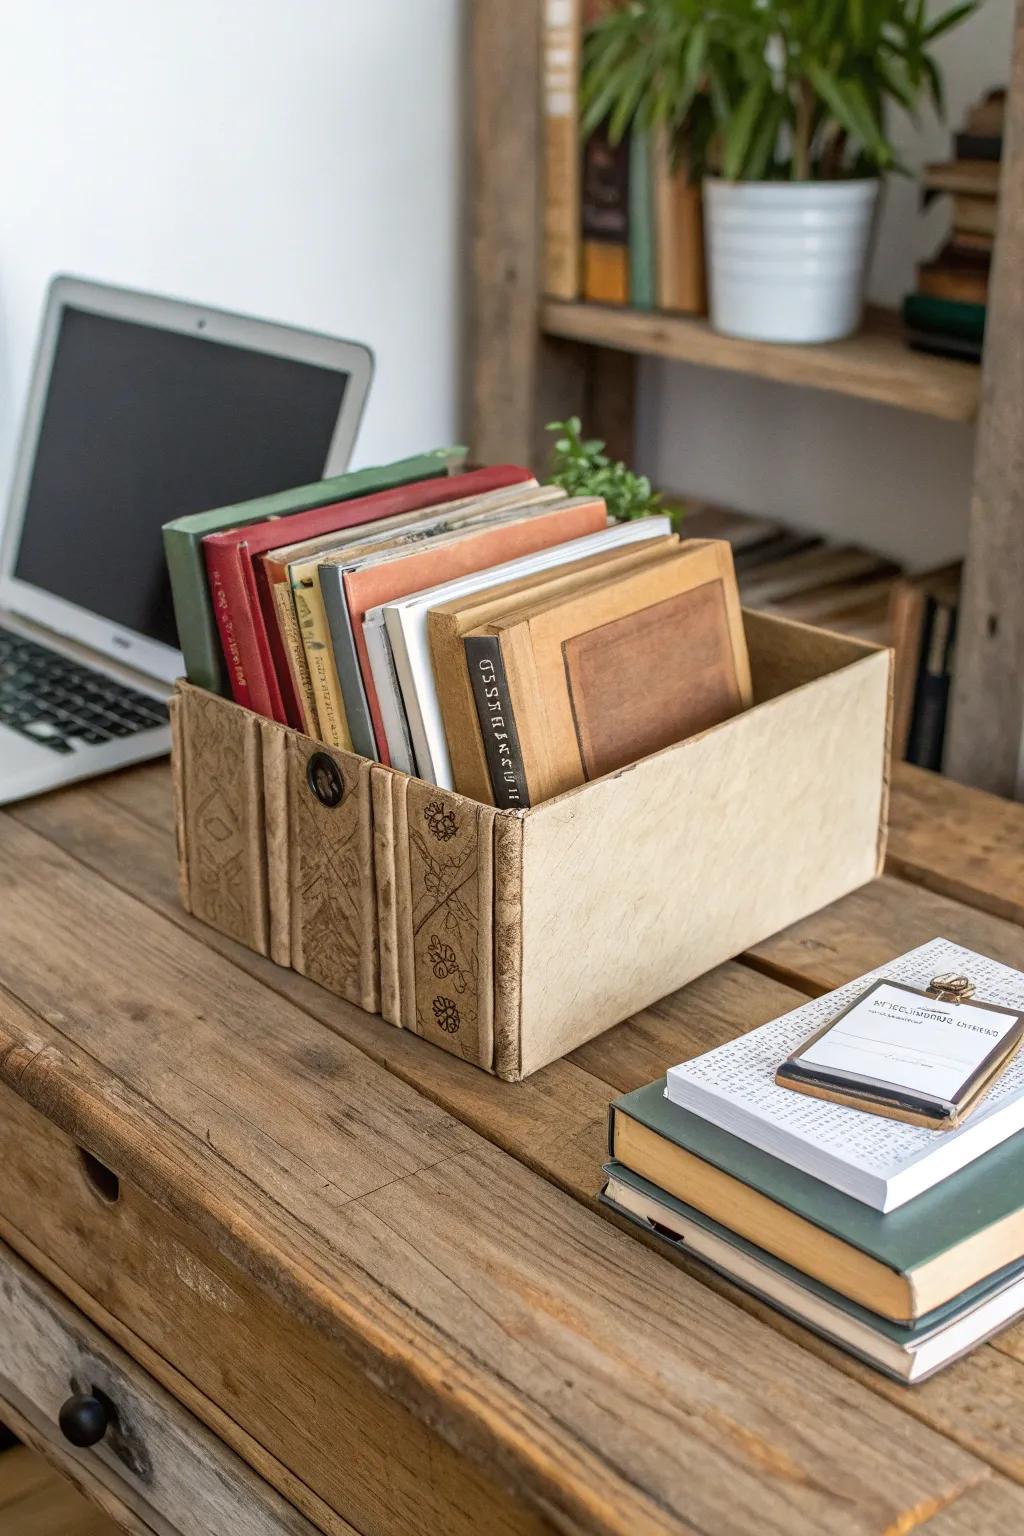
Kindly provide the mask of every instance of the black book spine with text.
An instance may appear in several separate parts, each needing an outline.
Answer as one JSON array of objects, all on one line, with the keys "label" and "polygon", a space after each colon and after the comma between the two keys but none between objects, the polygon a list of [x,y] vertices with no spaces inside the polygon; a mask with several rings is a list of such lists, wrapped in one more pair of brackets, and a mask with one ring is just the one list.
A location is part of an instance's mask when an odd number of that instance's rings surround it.
[{"label": "black book spine with text", "polygon": [[497,636],[467,636],[464,640],[465,652],[475,699],[496,806],[505,809],[522,809],[530,806],[525,772],[500,644]]}]

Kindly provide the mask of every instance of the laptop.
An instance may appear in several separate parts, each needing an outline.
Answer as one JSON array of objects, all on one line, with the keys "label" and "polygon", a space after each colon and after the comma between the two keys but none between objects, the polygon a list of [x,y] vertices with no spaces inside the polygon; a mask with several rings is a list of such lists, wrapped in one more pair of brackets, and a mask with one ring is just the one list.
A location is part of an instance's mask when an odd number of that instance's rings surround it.
[{"label": "laptop", "polygon": [[161,526],[172,519],[317,481],[347,468],[373,372],[371,352],[361,345],[194,305],[60,276],[50,286],[19,445],[0,554],[0,804],[168,752],[167,698],[182,666],[161,539]]}]

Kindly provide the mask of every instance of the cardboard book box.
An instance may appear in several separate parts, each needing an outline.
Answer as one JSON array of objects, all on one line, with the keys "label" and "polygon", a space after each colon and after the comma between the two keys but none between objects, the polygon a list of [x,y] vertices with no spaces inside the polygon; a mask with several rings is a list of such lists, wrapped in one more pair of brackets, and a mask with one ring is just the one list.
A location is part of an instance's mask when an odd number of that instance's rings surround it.
[{"label": "cardboard book box", "polygon": [[187,910],[221,931],[344,998],[507,1080],[521,1079],[657,999],[873,878],[881,870],[886,834],[890,716],[890,651],[782,619],[748,612],[744,616],[754,684],[754,707],[712,729],[526,811],[496,810],[356,755],[331,748],[184,682],[171,703],[181,897]]}]

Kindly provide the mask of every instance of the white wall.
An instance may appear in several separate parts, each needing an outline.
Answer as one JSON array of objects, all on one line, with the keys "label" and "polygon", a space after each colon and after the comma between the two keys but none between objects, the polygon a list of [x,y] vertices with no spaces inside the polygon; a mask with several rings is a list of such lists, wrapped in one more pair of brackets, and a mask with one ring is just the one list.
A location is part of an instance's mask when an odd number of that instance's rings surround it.
[{"label": "white wall", "polygon": [[[641,367],[638,459],[656,482],[695,496],[785,517],[792,522],[860,540],[920,568],[943,563],[963,552],[969,503],[974,429],[860,401],[652,359]],[[893,126],[902,157],[912,168],[951,155],[951,135],[966,111],[989,87],[1008,82],[1013,0],[985,0],[979,11],[938,45],[947,80],[948,122],[944,128],[926,113],[919,128],[904,119]],[[870,288],[874,300],[896,305],[913,285],[915,261],[928,258],[940,245],[949,219],[941,198],[925,215],[919,212],[916,185],[902,177],[890,179]]]},{"label": "white wall", "polygon": [[54,271],[66,271],[367,341],[377,353],[377,374],[353,463],[373,463],[459,438],[461,42],[460,0],[124,0],[0,0],[0,496],[5,488],[45,286]]}]

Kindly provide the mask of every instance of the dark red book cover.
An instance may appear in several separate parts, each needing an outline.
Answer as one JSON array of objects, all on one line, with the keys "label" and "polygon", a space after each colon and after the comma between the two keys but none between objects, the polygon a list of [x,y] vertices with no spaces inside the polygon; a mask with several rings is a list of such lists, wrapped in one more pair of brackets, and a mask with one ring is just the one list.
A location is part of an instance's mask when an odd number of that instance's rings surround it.
[{"label": "dark red book cover", "polygon": [[[202,541],[212,598],[234,700],[282,724],[289,723],[257,585],[253,558],[282,543],[282,519],[271,520],[209,535]],[[443,479],[431,479],[292,515],[287,519],[287,538],[289,543],[478,495],[533,480],[532,472],[519,466],[505,465],[490,467]]]}]

